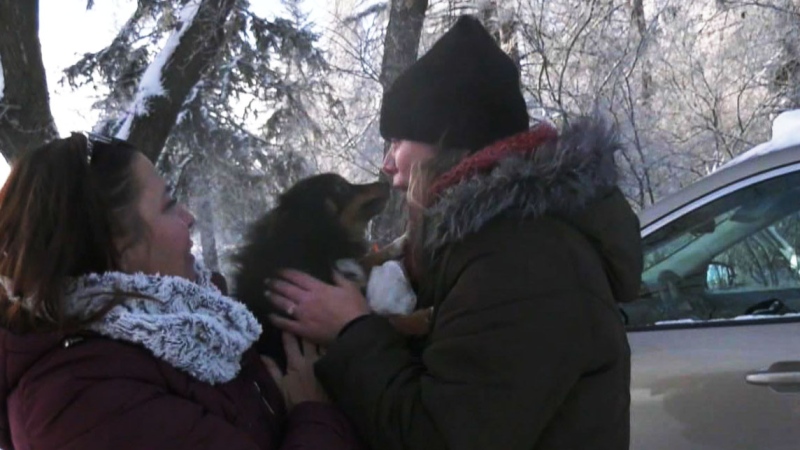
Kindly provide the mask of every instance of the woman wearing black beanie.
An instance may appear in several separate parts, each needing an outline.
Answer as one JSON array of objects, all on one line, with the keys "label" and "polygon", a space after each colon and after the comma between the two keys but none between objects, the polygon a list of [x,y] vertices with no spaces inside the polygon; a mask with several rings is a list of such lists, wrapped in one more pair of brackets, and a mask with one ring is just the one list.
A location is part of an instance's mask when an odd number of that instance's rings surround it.
[{"label": "woman wearing black beanie", "polygon": [[274,318],[276,325],[328,347],[315,369],[319,380],[375,449],[568,449],[621,450],[629,447],[630,352],[616,303],[634,300],[639,287],[642,263],[638,221],[617,186],[617,170],[613,155],[619,146],[615,133],[597,118],[579,118],[559,132],[544,122],[529,128],[527,110],[520,90],[518,69],[475,18],[463,17],[384,94],[380,123],[382,135],[393,143],[383,166],[396,188],[407,190],[409,209],[409,241],[404,261],[418,297],[418,308],[430,311],[430,327],[420,347],[396,331],[385,318],[371,314],[358,288],[341,279],[331,286],[304,274],[288,270],[270,285],[274,304],[293,313],[291,318]]}]

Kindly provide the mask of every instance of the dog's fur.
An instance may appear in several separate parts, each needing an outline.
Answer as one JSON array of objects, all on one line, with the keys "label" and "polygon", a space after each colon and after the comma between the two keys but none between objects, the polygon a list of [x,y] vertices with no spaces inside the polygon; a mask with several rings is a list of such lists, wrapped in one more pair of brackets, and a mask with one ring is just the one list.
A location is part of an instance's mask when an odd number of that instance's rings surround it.
[{"label": "dog's fur", "polygon": [[[279,197],[277,206],[252,225],[242,246],[233,259],[237,267],[235,278],[235,296],[250,308],[263,327],[263,332],[257,344],[258,352],[274,359],[281,368],[285,368],[286,360],[279,331],[267,319],[270,313],[285,313],[274,309],[265,295],[265,280],[275,278],[279,270],[289,268],[300,270],[331,284],[332,275],[338,261],[348,259],[359,260],[369,251],[365,237],[365,230],[369,220],[383,209],[389,197],[389,186],[384,183],[357,185],[349,183],[339,175],[329,173],[310,177],[300,181]],[[380,258],[371,257],[370,264],[376,264]]]}]

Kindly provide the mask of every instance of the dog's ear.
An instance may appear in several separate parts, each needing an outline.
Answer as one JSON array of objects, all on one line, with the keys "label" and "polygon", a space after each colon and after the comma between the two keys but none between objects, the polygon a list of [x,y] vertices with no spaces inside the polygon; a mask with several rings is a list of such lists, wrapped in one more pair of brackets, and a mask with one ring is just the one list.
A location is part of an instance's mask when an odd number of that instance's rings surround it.
[{"label": "dog's ear", "polygon": [[335,215],[339,213],[339,209],[336,203],[329,197],[325,199],[325,207],[331,214]]}]

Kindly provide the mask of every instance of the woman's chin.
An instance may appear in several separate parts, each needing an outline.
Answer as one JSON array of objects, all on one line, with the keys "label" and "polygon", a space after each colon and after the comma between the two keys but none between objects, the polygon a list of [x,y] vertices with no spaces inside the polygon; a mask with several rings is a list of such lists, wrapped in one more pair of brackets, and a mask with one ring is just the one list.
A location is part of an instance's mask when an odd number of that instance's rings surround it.
[{"label": "woman's chin", "polygon": [[187,274],[186,278],[187,278],[191,281],[196,282],[199,277],[195,263],[195,259],[193,255],[189,255],[187,263],[186,274]]},{"label": "woman's chin", "polygon": [[392,184],[392,188],[399,191],[406,192],[408,188],[408,181],[396,178],[395,177]]}]

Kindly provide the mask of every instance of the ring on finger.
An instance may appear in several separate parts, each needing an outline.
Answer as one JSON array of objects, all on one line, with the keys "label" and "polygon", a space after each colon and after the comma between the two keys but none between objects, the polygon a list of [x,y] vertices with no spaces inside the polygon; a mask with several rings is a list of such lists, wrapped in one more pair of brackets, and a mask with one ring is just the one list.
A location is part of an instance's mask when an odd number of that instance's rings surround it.
[{"label": "ring on finger", "polygon": [[292,303],[286,310],[286,312],[287,316],[292,317],[294,317],[294,314],[297,304]]}]

